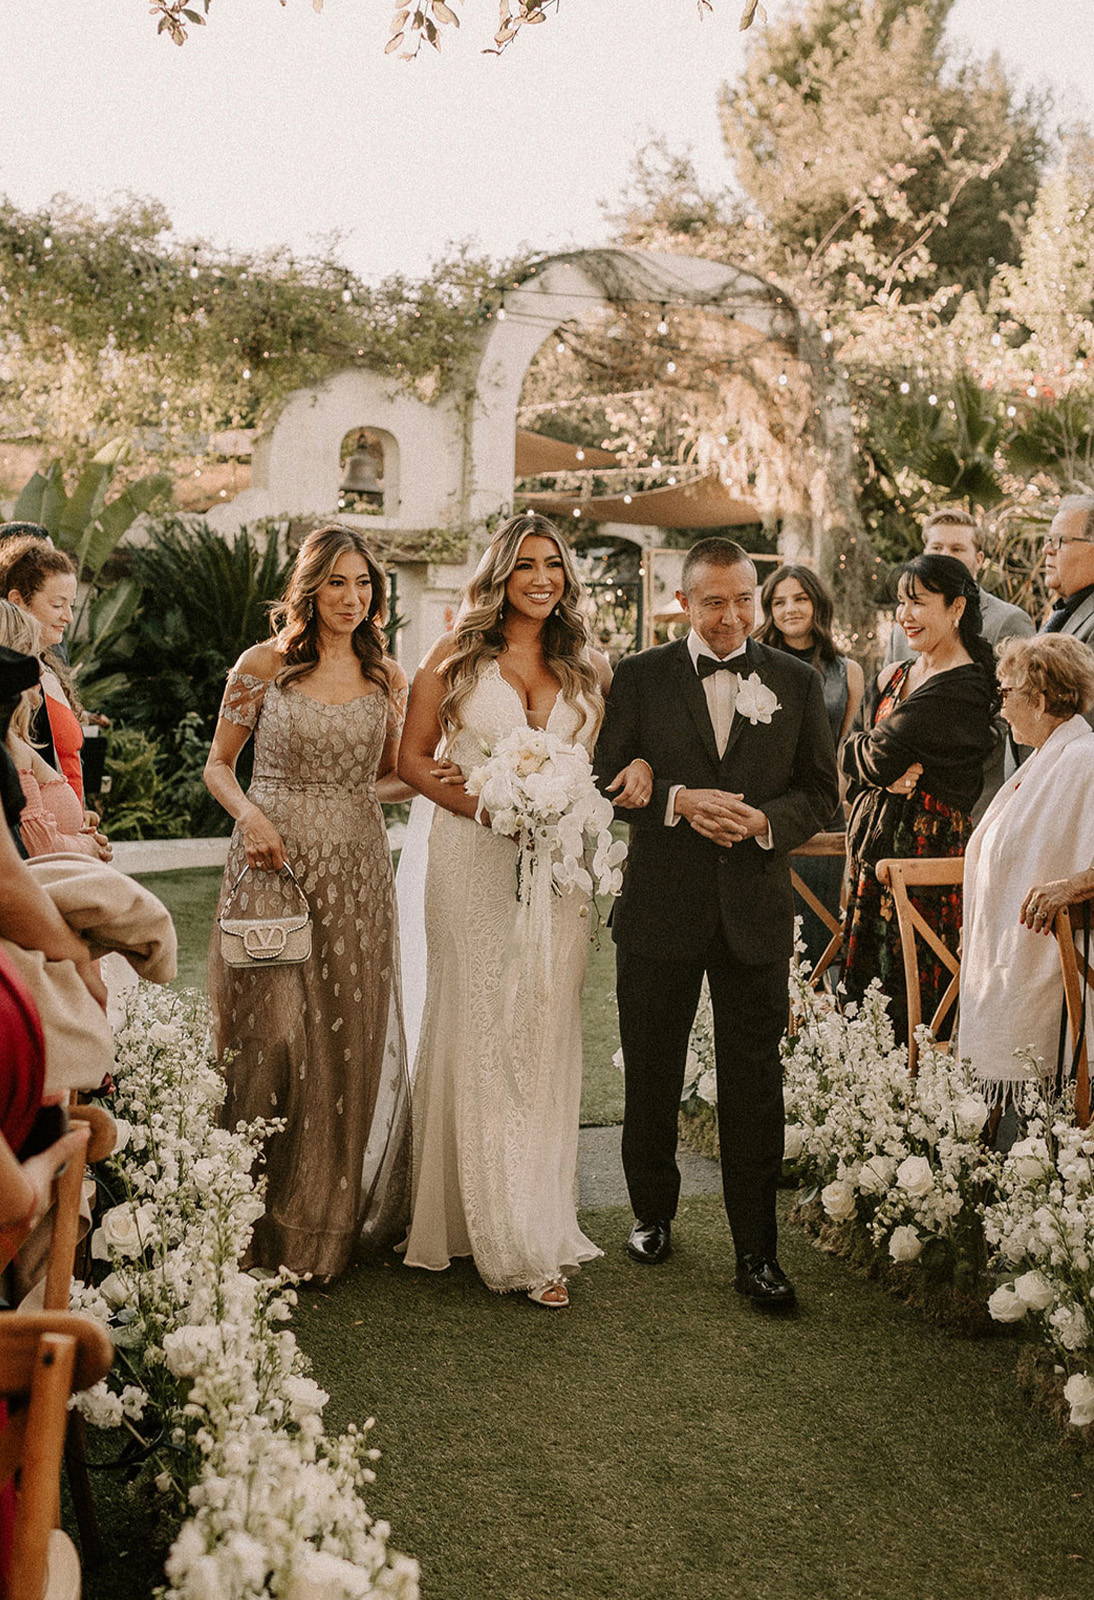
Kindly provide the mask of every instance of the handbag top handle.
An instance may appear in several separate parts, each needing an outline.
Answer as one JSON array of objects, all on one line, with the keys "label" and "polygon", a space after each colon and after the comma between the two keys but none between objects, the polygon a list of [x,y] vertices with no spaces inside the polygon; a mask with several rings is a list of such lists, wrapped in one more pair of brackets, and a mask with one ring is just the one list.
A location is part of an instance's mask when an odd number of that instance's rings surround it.
[{"label": "handbag top handle", "polygon": [[[223,929],[231,903],[244,879],[254,869],[247,863],[238,875],[230,887],[217,920],[219,926]],[[310,908],[306,897],[291,867],[286,862],[279,871],[278,876],[286,875],[303,904],[305,921],[310,920]]]}]

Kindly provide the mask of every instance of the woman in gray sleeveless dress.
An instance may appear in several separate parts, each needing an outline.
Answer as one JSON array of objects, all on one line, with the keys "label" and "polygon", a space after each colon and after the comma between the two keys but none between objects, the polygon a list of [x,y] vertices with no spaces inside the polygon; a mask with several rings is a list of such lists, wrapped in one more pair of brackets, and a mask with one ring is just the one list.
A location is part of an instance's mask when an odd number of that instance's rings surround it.
[{"label": "woman in gray sleeveless dress", "polygon": [[[838,652],[832,634],[834,608],[832,596],[816,573],[802,565],[782,565],[767,577],[761,591],[762,624],[756,631],[760,641],[804,660],[819,672],[823,680],[825,703],[837,751],[859,715],[865,686],[863,669],[853,659]],[[797,858],[794,870],[832,914],[839,916],[844,863],[839,857]],[[806,945],[805,961],[812,968],[829,944],[829,930],[808,906],[802,908],[802,936]],[[841,803],[828,825],[828,832],[845,831],[845,813]]]},{"label": "woman in gray sleeveless dress", "polygon": [[[409,1215],[409,1084],[403,1039],[392,866],[380,801],[406,792],[393,776],[406,697],[406,677],[383,650],[385,581],[359,532],[335,527],[314,531],[303,543],[275,621],[276,638],[245,652],[230,673],[205,777],[210,791],[236,820],[217,915],[244,869],[250,867],[231,900],[233,917],[280,915],[299,909],[299,896],[278,869],[289,864],[312,914],[312,950],[305,963],[262,969],[226,966],[215,927],[210,960],[210,996],[228,1083],[224,1122],[281,1117],[287,1125],[267,1143],[267,1210],[254,1231],[252,1262],[328,1279],[343,1271],[356,1251],[398,1239]],[[253,733],[255,774],[245,795],[234,774],[235,760]]]}]

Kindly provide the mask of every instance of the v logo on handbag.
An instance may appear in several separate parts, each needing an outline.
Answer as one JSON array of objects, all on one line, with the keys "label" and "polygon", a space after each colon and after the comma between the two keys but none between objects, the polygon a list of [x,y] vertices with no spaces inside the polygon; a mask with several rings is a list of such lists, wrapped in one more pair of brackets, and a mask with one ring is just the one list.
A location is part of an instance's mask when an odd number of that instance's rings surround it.
[{"label": "v logo on handbag", "polygon": [[252,869],[246,866],[233,883],[225,900],[218,921],[221,955],[226,965],[236,967],[271,967],[302,963],[310,957],[312,940],[310,908],[293,871],[287,865],[280,870],[289,880],[303,908],[299,913],[265,918],[230,918],[227,913],[243,880]]}]

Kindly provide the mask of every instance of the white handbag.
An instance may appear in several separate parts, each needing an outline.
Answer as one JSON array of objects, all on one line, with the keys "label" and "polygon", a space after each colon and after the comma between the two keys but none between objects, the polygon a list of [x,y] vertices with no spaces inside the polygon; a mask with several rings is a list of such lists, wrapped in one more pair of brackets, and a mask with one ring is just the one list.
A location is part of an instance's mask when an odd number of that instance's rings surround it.
[{"label": "white handbag", "polygon": [[302,963],[310,957],[312,941],[311,918],[308,903],[291,868],[287,864],[280,870],[290,881],[304,908],[299,913],[263,918],[232,918],[226,915],[238,889],[251,868],[246,866],[232,885],[218,919],[221,955],[226,965],[233,967],[270,967]]}]

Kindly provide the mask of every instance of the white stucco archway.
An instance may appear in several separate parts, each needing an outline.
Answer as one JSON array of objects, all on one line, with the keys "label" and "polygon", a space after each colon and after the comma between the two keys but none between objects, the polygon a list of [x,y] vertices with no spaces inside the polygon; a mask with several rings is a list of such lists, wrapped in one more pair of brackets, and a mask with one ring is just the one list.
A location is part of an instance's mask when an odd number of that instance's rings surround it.
[{"label": "white stucco archway", "polygon": [[[540,263],[504,295],[501,305],[485,326],[463,380],[435,401],[418,398],[379,373],[353,368],[291,395],[254,451],[251,488],[208,514],[212,523],[228,532],[260,517],[339,516],[383,537],[400,567],[400,611],[409,618],[404,652],[412,662],[444,625],[445,617],[478,552],[471,547],[464,562],[430,559],[430,533],[467,531],[472,541],[487,519],[512,509],[518,407],[526,371],[543,343],[560,325],[590,320],[615,300],[707,308],[757,332],[817,368],[824,364],[823,348],[814,331],[774,286],[732,264],[638,250],[610,249],[561,254]],[[851,478],[851,423],[829,401],[821,415],[822,445],[792,491],[772,492],[763,520],[781,526],[780,545],[788,555],[822,564],[823,531]],[[399,467],[398,501],[379,516],[354,517],[339,511],[339,443],[350,429],[364,426],[388,433],[397,444]]]}]

